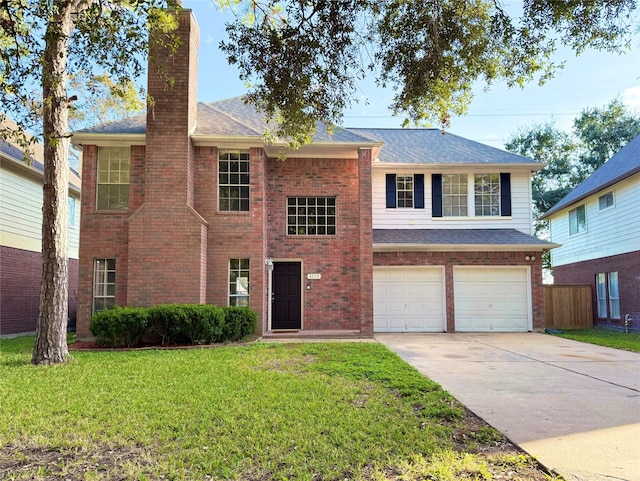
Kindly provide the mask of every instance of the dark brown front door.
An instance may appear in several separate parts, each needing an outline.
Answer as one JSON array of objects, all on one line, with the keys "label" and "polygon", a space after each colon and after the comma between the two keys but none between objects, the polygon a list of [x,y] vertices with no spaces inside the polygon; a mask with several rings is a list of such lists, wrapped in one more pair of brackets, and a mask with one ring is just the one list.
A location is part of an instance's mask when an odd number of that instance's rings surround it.
[{"label": "dark brown front door", "polygon": [[301,329],[301,263],[297,262],[275,262],[272,277],[272,329]]}]

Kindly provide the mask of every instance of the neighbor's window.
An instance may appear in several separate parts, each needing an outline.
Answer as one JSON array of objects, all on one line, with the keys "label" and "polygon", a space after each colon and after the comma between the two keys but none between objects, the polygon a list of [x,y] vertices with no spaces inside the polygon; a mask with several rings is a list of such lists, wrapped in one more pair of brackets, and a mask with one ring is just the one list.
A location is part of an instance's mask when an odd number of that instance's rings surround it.
[{"label": "neighbor's window", "polygon": [[76,201],[75,197],[69,195],[68,200],[68,226],[70,227],[74,227],[75,225],[75,217]]},{"label": "neighbor's window", "polygon": [[127,209],[129,204],[130,162],[130,147],[100,147],[98,151],[97,207],[98,210],[116,210]]},{"label": "neighbor's window", "polygon": [[287,233],[290,235],[336,235],[336,201],[335,197],[289,197],[287,200]]},{"label": "neighbor's window", "polygon": [[229,264],[229,305],[234,306],[245,307],[249,305],[249,259],[230,259]]},{"label": "neighbor's window", "polygon": [[442,174],[442,190],[443,216],[468,216],[467,202],[468,188],[467,174]]},{"label": "neighbor's window", "polygon": [[620,304],[619,293],[618,276],[618,272],[610,272],[608,275],[608,285],[609,307],[609,317],[613,319],[620,319]]},{"label": "neighbor's window", "polygon": [[493,173],[491,174],[474,174],[474,180],[475,216],[500,216],[500,173]]},{"label": "neighbor's window", "polygon": [[95,259],[94,264],[93,299],[93,313],[113,308],[115,304],[115,289],[116,263],[116,259]]},{"label": "neighbor's window", "polygon": [[250,164],[249,152],[244,151],[219,151],[218,173],[219,177],[219,211],[249,211]]},{"label": "neighbor's window", "polygon": [[607,318],[606,286],[606,273],[598,273],[596,276],[596,283],[597,305],[597,310],[598,318]]},{"label": "neighbor's window", "polygon": [[578,207],[569,211],[569,234],[573,235],[587,231],[586,230],[586,209],[584,204]]},{"label": "neighbor's window", "polygon": [[603,210],[612,207],[614,203],[614,198],[613,191],[611,191],[599,197],[599,210]]},{"label": "neighbor's window", "polygon": [[407,207],[408,208],[413,208],[413,202],[414,182],[413,175],[398,175],[396,178],[396,184],[397,206],[399,208]]}]

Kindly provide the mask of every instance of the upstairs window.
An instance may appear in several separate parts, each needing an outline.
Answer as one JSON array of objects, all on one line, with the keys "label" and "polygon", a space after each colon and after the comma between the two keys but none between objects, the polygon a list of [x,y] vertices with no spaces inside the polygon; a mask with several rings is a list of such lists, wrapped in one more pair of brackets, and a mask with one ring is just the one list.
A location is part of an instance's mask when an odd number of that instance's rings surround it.
[{"label": "upstairs window", "polygon": [[613,191],[611,191],[599,197],[599,210],[604,210],[614,206],[614,196]]},{"label": "upstairs window", "polygon": [[511,179],[509,173],[478,173],[474,174],[432,174],[432,217],[484,217],[511,216]]},{"label": "upstairs window", "polygon": [[401,175],[396,177],[397,190],[396,188],[397,198],[397,207],[402,208],[406,207],[411,209],[413,206],[413,175]]},{"label": "upstairs window", "polygon": [[442,194],[443,214],[445,217],[454,216],[468,216],[467,204],[468,190],[468,182],[466,174],[444,174],[442,177]]},{"label": "upstairs window", "polygon": [[249,152],[233,151],[220,151],[219,155],[218,172],[219,177],[218,181],[219,185],[219,211],[249,211],[250,166]]},{"label": "upstairs window", "polygon": [[129,203],[130,163],[130,147],[100,147],[98,151],[97,196],[97,200],[96,205],[98,210],[119,210],[128,209]]},{"label": "upstairs window", "polygon": [[497,172],[490,174],[474,174],[474,190],[475,212],[476,216],[500,216],[500,176]]},{"label": "upstairs window", "polygon": [[287,200],[287,231],[288,235],[336,235],[336,201],[335,197],[289,197]]},{"label": "upstairs window", "polygon": [[574,235],[585,232],[587,228],[586,219],[586,210],[585,205],[581,205],[576,208],[569,211],[569,235]]},{"label": "upstairs window", "polygon": [[386,174],[386,208],[409,208],[424,209],[424,174]]}]

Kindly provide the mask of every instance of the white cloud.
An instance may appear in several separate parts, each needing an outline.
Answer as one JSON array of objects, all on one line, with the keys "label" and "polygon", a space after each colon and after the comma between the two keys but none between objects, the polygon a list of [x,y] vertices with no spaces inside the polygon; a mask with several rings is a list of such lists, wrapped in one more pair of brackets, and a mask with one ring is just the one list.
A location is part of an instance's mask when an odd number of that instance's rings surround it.
[{"label": "white cloud", "polygon": [[630,108],[636,111],[640,111],[640,85],[635,85],[637,86],[630,87],[626,89],[622,92],[622,99],[625,104]]}]

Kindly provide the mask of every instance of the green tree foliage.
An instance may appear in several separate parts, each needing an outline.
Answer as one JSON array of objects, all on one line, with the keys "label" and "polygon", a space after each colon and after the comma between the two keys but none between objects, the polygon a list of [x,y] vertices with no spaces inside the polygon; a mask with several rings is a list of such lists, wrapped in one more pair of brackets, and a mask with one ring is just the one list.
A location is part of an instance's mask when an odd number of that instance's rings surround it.
[{"label": "green tree foliage", "polygon": [[511,86],[521,86],[534,79],[544,83],[559,66],[552,59],[557,43],[571,46],[578,54],[587,48],[618,50],[627,47],[632,13],[636,7],[635,0],[574,0],[570,1],[544,0],[525,2],[520,16],[511,16],[499,0],[227,0],[218,0],[220,4],[244,13],[227,25],[228,39],[220,44],[229,62],[238,66],[241,78],[250,85],[249,99],[277,123],[270,133],[272,137],[288,138],[294,147],[309,140],[319,119],[329,125],[340,123],[342,111],[356,100],[357,80],[372,71],[380,85],[393,87],[395,93],[391,107],[393,114],[405,116],[407,124],[435,123],[446,126],[451,114],[464,115],[471,100],[474,82],[481,81],[488,86],[497,81],[505,81]]},{"label": "green tree foliage", "polygon": [[129,78],[125,78],[116,83],[107,73],[97,74],[89,74],[85,72],[70,75],[69,91],[77,93],[78,100],[71,104],[69,122],[71,130],[75,131],[86,127],[114,121],[140,114],[144,111],[145,106],[143,89],[138,89],[134,81]]},{"label": "green tree foliage", "polygon": [[552,121],[516,132],[505,145],[505,149],[548,164],[533,178],[532,189],[536,233],[540,234],[546,232],[546,222],[537,220],[538,216],[549,210],[575,187],[631,140],[640,134],[640,115],[632,112],[617,98],[602,107],[585,108],[574,120],[572,132],[568,133],[557,128]]},{"label": "green tree foliage", "polygon": [[[20,142],[26,150],[30,139],[23,133],[29,131],[39,135],[44,145],[44,167],[42,244],[43,272],[39,314],[36,331],[36,341],[32,361],[36,364],[64,363],[68,355],[66,336],[68,279],[67,233],[67,199],[69,160],[69,108],[73,100],[67,93],[69,73],[92,72],[97,68],[108,73],[117,85],[125,85],[128,79],[141,75],[144,67],[142,54],[146,52],[149,28],[158,31],[157,37],[170,43],[176,41],[171,33],[177,24],[175,17],[161,8],[174,5],[176,1],[148,0],[3,0],[0,4],[0,98],[3,112],[0,116],[2,136]],[[5,121],[5,115],[17,121],[16,129]]]}]

